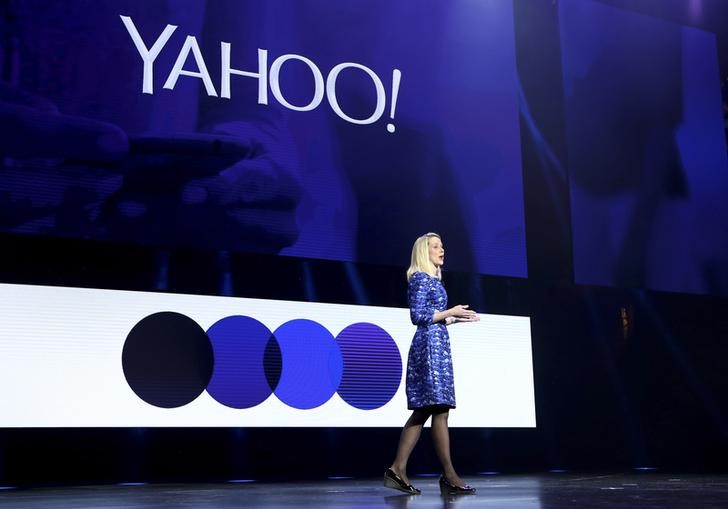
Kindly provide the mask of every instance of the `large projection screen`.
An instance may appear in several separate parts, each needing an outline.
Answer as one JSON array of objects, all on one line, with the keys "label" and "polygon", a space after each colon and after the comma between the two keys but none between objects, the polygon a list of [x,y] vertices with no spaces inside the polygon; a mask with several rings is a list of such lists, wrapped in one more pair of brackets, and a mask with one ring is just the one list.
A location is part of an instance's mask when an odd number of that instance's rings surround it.
[{"label": "large projection screen", "polygon": [[[27,0],[8,5],[10,62],[0,90],[0,170],[0,232],[275,255],[391,265],[404,265],[412,240],[428,230],[442,233],[451,249],[450,270],[526,278],[527,274],[513,11],[511,1],[489,1],[397,2],[386,0],[109,0],[95,3]],[[389,239],[386,243],[372,242],[372,236]]]},{"label": "large projection screen", "polygon": [[653,290],[728,296],[728,162],[722,104],[717,39],[713,33],[588,0],[561,0],[559,8],[569,163],[569,180],[575,283],[580,284],[645,288]]}]

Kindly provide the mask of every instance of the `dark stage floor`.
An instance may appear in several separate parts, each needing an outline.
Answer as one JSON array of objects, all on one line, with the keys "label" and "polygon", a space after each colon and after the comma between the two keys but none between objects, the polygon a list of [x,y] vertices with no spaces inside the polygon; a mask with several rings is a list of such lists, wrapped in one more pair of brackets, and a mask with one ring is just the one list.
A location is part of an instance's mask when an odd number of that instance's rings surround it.
[{"label": "dark stage floor", "polygon": [[398,495],[396,491],[384,488],[379,480],[346,479],[299,483],[268,483],[248,482],[212,484],[119,485],[32,489],[5,489],[0,492],[0,505],[3,509],[22,508],[104,508],[113,509],[160,508],[235,508],[239,507],[284,508],[312,507],[329,508],[473,508],[480,507],[514,509],[612,508],[728,508],[728,475],[672,475],[655,473],[633,474],[580,475],[562,473],[537,475],[494,475],[468,478],[471,484],[478,488],[478,495],[446,498],[440,497],[436,478],[412,479],[423,492],[418,496]]}]

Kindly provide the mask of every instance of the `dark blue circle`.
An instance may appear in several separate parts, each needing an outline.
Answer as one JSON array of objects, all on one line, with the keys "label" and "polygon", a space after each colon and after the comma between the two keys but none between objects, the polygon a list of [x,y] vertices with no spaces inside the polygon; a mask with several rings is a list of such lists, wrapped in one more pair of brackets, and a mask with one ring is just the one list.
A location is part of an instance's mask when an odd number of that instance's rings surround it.
[{"label": "dark blue circle", "polygon": [[[276,359],[276,341],[267,327],[255,319],[245,316],[228,316],[214,323],[207,331],[214,353],[215,362],[211,379],[206,391],[217,401],[228,407],[239,409],[254,407],[269,397],[277,384],[280,370],[266,369],[266,365],[275,365]],[[280,366],[280,352],[276,363]]]},{"label": "dark blue circle", "polygon": [[206,333],[195,321],[184,315],[173,312],[160,312],[145,317],[132,328],[125,341],[122,353],[122,363],[124,375],[130,387],[139,398],[152,405],[163,408],[175,408],[188,404],[197,398],[209,383],[213,368],[213,354],[212,347]]},{"label": "dark blue circle", "polygon": [[402,362],[399,350],[393,339],[385,330],[371,323],[356,323],[343,329],[337,337],[343,360],[343,373],[338,392],[342,399],[352,406],[364,410],[370,410],[378,408],[389,402],[398,390],[402,377]]},{"label": "dark blue circle", "polygon": [[299,409],[309,409],[317,407],[328,401],[338,389],[342,374],[342,356],[338,345],[332,334],[322,326],[314,321],[303,319],[296,319],[283,324],[273,333],[281,350],[282,369],[279,383],[275,391],[276,396],[286,405]]}]

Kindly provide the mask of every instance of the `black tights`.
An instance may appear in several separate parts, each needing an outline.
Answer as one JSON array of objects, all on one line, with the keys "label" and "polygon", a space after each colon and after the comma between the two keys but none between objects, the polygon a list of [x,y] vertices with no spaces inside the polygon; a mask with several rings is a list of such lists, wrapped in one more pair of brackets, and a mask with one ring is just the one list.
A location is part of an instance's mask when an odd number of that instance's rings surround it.
[{"label": "black tights", "polygon": [[449,479],[456,479],[457,475],[452,464],[450,454],[450,445],[448,427],[449,408],[445,406],[432,406],[420,409],[415,409],[405,424],[401,434],[396,456],[392,467],[397,473],[406,478],[407,463],[411,453],[419,439],[423,426],[428,419],[432,416],[432,437],[436,453],[442,466],[444,475]]}]

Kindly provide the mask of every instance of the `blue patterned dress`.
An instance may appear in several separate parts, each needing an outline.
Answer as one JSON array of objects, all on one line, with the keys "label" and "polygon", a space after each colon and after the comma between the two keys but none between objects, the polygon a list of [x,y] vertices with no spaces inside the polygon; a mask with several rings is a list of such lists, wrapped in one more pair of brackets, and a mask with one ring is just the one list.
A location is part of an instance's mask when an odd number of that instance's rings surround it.
[{"label": "blue patterned dress", "polygon": [[432,319],[435,312],[445,311],[447,304],[447,294],[440,280],[423,272],[416,272],[409,280],[408,295],[411,319],[413,324],[418,326],[410,347],[407,366],[406,389],[409,410],[435,405],[445,405],[455,409],[454,381],[449,336],[444,321],[433,323]]}]

